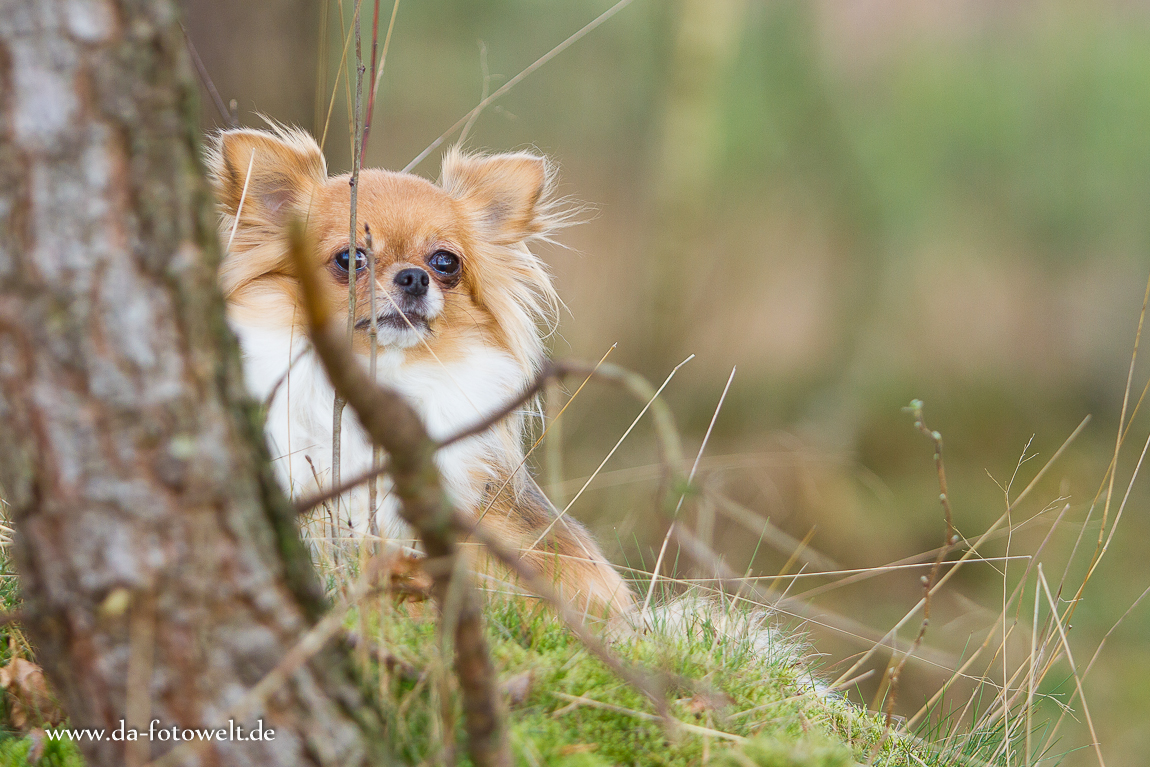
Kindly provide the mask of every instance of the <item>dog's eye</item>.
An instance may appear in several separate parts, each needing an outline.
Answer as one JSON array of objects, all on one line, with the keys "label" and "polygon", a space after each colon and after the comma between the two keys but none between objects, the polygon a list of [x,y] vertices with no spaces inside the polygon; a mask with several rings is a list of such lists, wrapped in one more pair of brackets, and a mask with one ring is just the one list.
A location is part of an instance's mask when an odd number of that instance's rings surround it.
[{"label": "dog's eye", "polygon": [[[345,249],[335,256],[334,263],[339,270],[346,272],[350,272],[350,255],[349,250]],[[355,258],[355,269],[357,272],[367,266],[367,261],[365,252],[357,248]]]},{"label": "dog's eye", "polygon": [[460,270],[460,258],[454,254],[443,250],[434,253],[428,260],[428,265],[434,270],[441,275],[450,277],[456,275]]}]

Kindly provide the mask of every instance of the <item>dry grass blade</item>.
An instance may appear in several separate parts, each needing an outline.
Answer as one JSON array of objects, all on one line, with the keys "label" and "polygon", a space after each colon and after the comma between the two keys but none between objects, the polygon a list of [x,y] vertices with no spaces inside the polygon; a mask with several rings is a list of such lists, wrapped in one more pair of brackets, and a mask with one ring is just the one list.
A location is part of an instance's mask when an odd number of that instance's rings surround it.
[{"label": "dry grass blade", "polygon": [[[941,588],[967,561],[975,556],[981,546],[994,535],[1007,520],[1010,512],[1027,496],[1049,469],[1073,442],[1091,419],[1087,416],[1063,443],[1020,494],[1011,503],[1006,512],[1002,515],[972,544],[962,557],[953,562],[953,566],[939,578],[930,590],[931,594]],[[924,599],[920,600],[888,633],[884,641],[894,636],[924,605]],[[837,684],[855,672],[870,658],[880,645],[876,645],[872,650],[862,656],[835,683]],[[800,599],[805,594],[799,594]]]},{"label": "dry grass blade", "polygon": [[[817,530],[817,526],[812,526],[802,540],[798,541],[794,549],[790,554],[788,559],[780,569],[779,573],[773,577],[767,591],[768,594],[773,594],[777,589],[781,579],[786,577],[790,569],[796,562],[801,560],[802,553],[807,549]],[[806,573],[799,572],[787,587],[788,591],[793,583],[794,585],[796,578]]]},{"label": "dry grass blade", "polygon": [[1150,587],[1147,587],[1124,613],[1111,627],[1103,637],[1083,672],[1081,678],[1085,679],[1093,667],[1108,639],[1113,633],[1150,593]]},{"label": "dry grass blade", "polygon": [[[768,518],[762,516],[733,500],[724,493],[703,487],[703,491],[706,497],[714,501],[724,514],[781,552],[795,555],[796,559],[806,565],[817,568],[817,572],[804,573],[806,577],[845,575],[865,573],[871,574],[876,568],[845,569],[833,559],[812,548],[804,548],[800,539],[794,537],[773,524]],[[917,567],[918,563],[904,563],[885,566],[887,570],[903,567]]]},{"label": "dry grass blade", "polygon": [[[700,464],[700,471],[716,471],[740,469],[760,469],[798,466],[802,464],[842,465],[846,463],[846,459],[818,454],[788,450],[784,453],[764,452],[738,453],[703,459]],[[643,464],[620,469],[601,472],[599,479],[599,487],[616,486],[657,479],[665,473],[665,465],[660,462]],[[564,492],[577,490],[585,481],[587,477],[575,477],[561,482],[560,489]]]},{"label": "dry grass blade", "polygon": [[[1086,680],[1107,641],[1113,633],[1150,593],[1150,588],[1148,586],[1117,621],[1111,627],[1103,637],[1087,665],[1081,674],[1081,679]],[[1077,689],[1067,702],[1067,706],[1062,709],[1058,718],[1051,729],[1045,748],[1053,741],[1054,736],[1059,730],[1065,717],[1069,712],[1069,706],[1073,704],[1075,698],[1077,694]]]},{"label": "dry grass blade", "polygon": [[379,10],[379,0],[375,0],[373,18],[372,63],[372,81],[364,127],[360,157],[361,164],[366,152],[372,124],[377,95],[382,79],[394,28],[400,0],[395,0],[385,37],[383,48],[377,63],[375,56],[378,30]]},{"label": "dry grass blade", "polygon": [[[574,696],[556,691],[551,694],[576,706],[583,705],[610,711],[645,720],[658,720],[656,716],[643,712],[616,705],[598,701],[584,696]],[[717,737],[739,743],[744,743],[748,740],[741,736],[688,723],[675,719],[670,720],[672,727],[701,735]]]},{"label": "dry grass blade", "polygon": [[1148,279],[1145,290],[1133,347],[1123,399],[1112,462],[1113,469],[1110,473],[1108,486],[1103,511],[1103,519],[1094,560],[1095,565],[1100,555],[1113,493],[1119,455],[1125,436],[1126,419],[1134,373],[1148,302],[1150,302],[1150,279]]},{"label": "dry grass blade", "polygon": [[[833,568],[824,575],[842,575],[845,576],[830,583],[814,587],[795,596],[809,599],[821,594],[870,579],[890,571],[907,567],[931,565],[939,550],[935,548],[882,565],[854,570],[841,569],[836,573]],[[998,540],[1006,536],[1011,531],[1002,528],[978,540],[982,543]],[[1032,525],[1035,521],[1041,518],[1041,512],[1011,528],[1014,533]],[[976,559],[985,562],[996,561],[996,558],[980,557]],[[961,542],[954,549],[958,550],[963,542]],[[794,539],[796,545],[800,540]]]},{"label": "dry grass blade", "polygon": [[[529,449],[525,452],[523,457],[487,501],[485,506],[478,516],[478,520],[482,520],[487,513],[501,497],[515,475],[526,463],[530,457],[547,436],[553,426],[557,424],[558,420],[590,381],[612,351],[617,347],[614,343],[600,359],[590,373],[588,373],[577,389],[563,406],[545,426],[542,432]],[[529,389],[538,394],[545,382],[541,376]],[[520,400],[525,403],[530,397],[525,400],[521,394]],[[511,412],[504,408],[504,411],[508,416]],[[456,441],[454,436],[451,441]]]},{"label": "dry grass blade", "polygon": [[[992,638],[1001,626],[1005,626],[1006,612],[1005,609],[990,628],[984,641],[940,689],[904,724],[903,729],[909,731],[929,711],[934,707],[954,682],[962,676],[966,671],[989,646]],[[1013,604],[1021,595],[1032,568],[1050,541],[1054,532],[1070,509],[1070,505],[1066,504],[1043,540],[1032,555],[1025,557],[1029,562],[1027,569],[1007,601],[1008,606]]]},{"label": "dry grass blade", "polygon": [[[686,496],[685,488],[675,508],[672,518],[655,564],[652,570],[651,579],[646,597],[641,610],[641,615],[646,616],[649,610],[659,572],[660,572],[667,547],[676,523],[678,514]],[[719,399],[687,479],[688,486],[693,481],[706,446],[712,433],[716,421],[737,369],[734,366]]]},{"label": "dry grass blade", "polygon": [[1034,710],[1035,691],[1038,684],[1035,674],[1035,670],[1037,655],[1038,620],[1040,601],[1039,589],[1035,588],[1030,649],[1028,660],[1027,696],[1026,713],[1026,741],[1025,756],[1028,766],[1033,755],[1032,744],[1032,718]]},{"label": "dry grass blade", "polygon": [[[587,480],[582,487],[555,518],[542,532],[536,540],[526,551],[532,551],[543,541],[557,523],[563,519],[574,504],[595,478],[598,473],[626,439],[634,428],[650,408],[659,400],[659,396],[680,368],[695,357],[692,354],[676,366],[668,375],[659,389],[650,394],[645,405],[624,433],[600,463],[597,468]],[[681,471],[680,461],[670,461],[669,465],[673,471]],[[677,453],[679,444],[677,433],[673,441]],[[626,378],[631,379],[638,377],[627,373]]]},{"label": "dry grass blade", "polygon": [[[1123,401],[1114,451],[1103,483],[1106,487],[1102,520],[1099,532],[1099,537],[1086,574],[1072,599],[1066,617],[1067,622],[1071,619],[1085,589],[1106,551],[1109,541],[1106,533],[1110,507],[1112,500],[1120,452],[1136,413],[1150,388],[1150,380],[1145,386],[1128,421],[1127,412],[1136,361],[1150,297],[1150,277],[1148,277],[1138,323],[1123,397]],[[1093,510],[1102,492],[1101,486],[1090,509]],[[1111,538],[1117,522],[1111,527]],[[1130,486],[1135,480],[1132,476]],[[1150,438],[1146,444],[1150,447]]]},{"label": "dry grass blade", "polygon": [[632,2],[632,0],[620,0],[617,3],[535,61],[486,98],[438,137],[403,168],[403,172],[409,172],[413,169],[457,130],[463,126],[475,115],[482,111],[492,102],[510,90],[522,80],[593,30],[605,22]]},{"label": "dry grass blade", "polygon": [[249,161],[245,176],[244,182],[231,229],[225,251],[230,251],[233,242],[240,222],[246,198],[255,156],[256,152],[253,148]]},{"label": "dry grass blade", "polygon": [[[1032,523],[1041,516],[1041,512],[1021,523],[1016,527],[999,530],[1013,512],[1082,432],[1092,419],[1087,415],[1047,461],[1019,496],[1010,502],[1004,514],[971,545],[963,561],[975,554],[978,548],[985,543],[999,539]],[[815,587],[795,596],[809,599],[822,593],[871,578],[881,573],[884,568],[881,567],[848,576],[831,584]],[[941,549],[937,548],[932,550],[894,561],[883,567],[897,566],[927,561],[935,557]],[[943,579],[950,578],[946,574]],[[1061,514],[1057,521],[1061,521]]]},{"label": "dry grass blade", "polygon": [[[793,581],[809,578],[824,578],[830,576],[861,573],[871,573],[876,569],[886,573],[933,567],[933,562],[925,562],[851,569],[820,571],[804,571],[774,575],[740,576],[738,580],[747,582],[762,581],[776,581],[782,579]],[[985,564],[990,564],[1012,560],[1031,560],[1033,555],[1016,554],[1009,557],[980,557],[976,561]],[[688,580],[683,580],[683,584],[706,584],[710,582],[723,582],[724,578],[693,577]],[[805,545],[803,540],[795,539],[795,548]],[[801,555],[795,557],[789,564],[802,560]],[[646,574],[650,574],[645,571],[634,570]]]},{"label": "dry grass blade", "polygon": [[1074,679],[1079,698],[1082,704],[1085,718],[1093,741],[1092,745],[1095,751],[1100,767],[1106,767],[1100,747],[1100,742],[1097,735],[1089,708],[1082,686],[1081,677],[1078,672],[1066,634],[1063,622],[1058,613],[1057,602],[1051,593],[1043,572],[1041,564],[1038,564],[1038,580],[1046,597],[1051,610],[1051,617],[1056,627]]},{"label": "dry grass blade", "polygon": [[[845,638],[870,646],[867,657],[880,647],[890,647],[897,651],[906,651],[911,643],[898,640],[893,630],[882,635],[857,621],[829,610],[820,609],[816,617],[811,605],[797,597],[773,598],[764,591],[736,573],[707,546],[684,527],[677,527],[674,534],[675,541],[689,557],[702,567],[716,574],[713,580],[720,586],[713,591],[718,595],[732,593],[735,601],[744,602],[756,608],[769,608],[781,615],[801,620],[806,624],[818,626]],[[932,649],[912,657],[918,662],[950,672],[957,664],[957,657]],[[850,675],[846,675],[832,683],[832,687],[839,685]],[[692,585],[706,582],[691,580]],[[856,664],[851,673],[858,669]]]},{"label": "dry grass blade", "polygon": [[543,577],[523,560],[520,553],[510,549],[501,542],[489,535],[483,526],[458,518],[455,523],[476,541],[484,545],[490,553],[506,567],[533,593],[550,603],[560,617],[572,632],[586,647],[618,676],[641,692],[655,705],[661,716],[668,717],[663,682],[625,663],[614,655],[603,642],[589,631],[582,616],[560,597],[549,581]]},{"label": "dry grass blade", "polygon": [[[487,99],[489,93],[491,78],[487,60],[487,45],[480,40],[480,65],[483,77],[481,97],[481,103]],[[472,112],[471,116],[463,127],[458,140],[458,145],[464,145],[468,136],[475,123],[478,119],[482,110],[477,109]]]},{"label": "dry grass blade", "polygon": [[180,27],[183,33],[189,54],[198,75],[225,124],[230,128],[238,127],[238,123],[225,105],[191,39],[185,26],[181,22]]}]

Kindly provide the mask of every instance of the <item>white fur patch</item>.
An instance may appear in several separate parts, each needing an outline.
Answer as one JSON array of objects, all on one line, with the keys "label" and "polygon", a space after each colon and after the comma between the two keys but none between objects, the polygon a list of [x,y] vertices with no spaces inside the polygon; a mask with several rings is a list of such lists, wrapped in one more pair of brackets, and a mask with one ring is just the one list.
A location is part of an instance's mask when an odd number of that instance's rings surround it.
[{"label": "white fur patch", "polygon": [[[231,323],[241,343],[246,384],[251,395],[263,402],[275,391],[267,413],[266,433],[276,473],[285,489],[297,499],[330,487],[333,461],[333,389],[307,338],[284,331]],[[434,361],[408,362],[404,350],[382,349],[377,359],[377,380],[403,394],[423,419],[430,435],[439,440],[479,421],[514,397],[524,385],[521,369],[507,353],[480,345],[461,358],[442,365]],[[462,508],[474,508],[482,497],[483,485],[491,477],[492,456],[502,450],[491,432],[453,444],[436,454],[436,461],[451,499]],[[343,481],[371,469],[371,445],[361,425],[349,408],[342,420],[340,473]],[[411,531],[398,515],[398,504],[388,491],[389,483],[382,479],[375,513],[381,535],[393,539],[411,539]],[[366,486],[345,495],[340,508],[340,520],[358,534],[368,533],[371,514]]]}]

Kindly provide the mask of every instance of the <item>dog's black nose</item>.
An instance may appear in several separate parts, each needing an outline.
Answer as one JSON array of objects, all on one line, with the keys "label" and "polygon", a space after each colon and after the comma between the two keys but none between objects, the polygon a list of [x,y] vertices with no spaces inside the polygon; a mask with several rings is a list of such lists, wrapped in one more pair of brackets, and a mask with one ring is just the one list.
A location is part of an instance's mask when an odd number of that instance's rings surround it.
[{"label": "dog's black nose", "polygon": [[412,296],[417,297],[426,295],[430,281],[427,272],[420,268],[407,268],[401,270],[395,275],[394,280],[395,284],[406,293]]}]

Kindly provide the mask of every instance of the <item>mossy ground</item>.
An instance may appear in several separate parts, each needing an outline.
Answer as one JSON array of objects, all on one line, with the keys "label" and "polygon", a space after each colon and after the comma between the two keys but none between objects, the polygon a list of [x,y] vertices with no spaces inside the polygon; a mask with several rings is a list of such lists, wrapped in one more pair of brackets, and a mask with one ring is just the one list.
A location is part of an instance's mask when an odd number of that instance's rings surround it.
[{"label": "mossy ground", "polygon": [[[0,691],[0,767],[24,767],[29,764],[27,757],[35,743],[35,739],[10,727],[9,698]],[[35,763],[36,767],[83,767],[83,761],[76,746],[69,741],[47,742],[45,739],[39,760]],[[19,589],[17,581],[5,552],[0,552],[0,607],[4,613],[17,608],[19,604]],[[14,654],[30,655],[18,626],[9,624],[0,628],[0,666],[8,665]],[[0,503],[0,513],[4,505]]]},{"label": "mossy ground", "polygon": [[[780,639],[784,635],[757,622],[745,610],[732,625],[724,625],[723,609],[689,601],[695,616],[656,624],[648,631],[614,630],[610,645],[613,652],[632,664],[667,673],[683,680],[669,689],[670,711],[675,723],[668,728],[642,694],[621,681],[548,612],[532,601],[497,596],[490,601],[487,617],[493,660],[509,693],[510,737],[517,765],[696,765],[700,764],[822,766],[861,763],[880,765],[963,764],[944,760],[907,738],[888,737],[875,753],[884,732],[881,719],[838,696],[821,693],[800,644]],[[377,614],[375,620],[360,615],[359,629],[376,636],[366,645],[384,649],[391,656],[380,678],[397,756],[413,763],[436,762],[450,742],[463,743],[461,717],[433,620],[424,617],[395,620]],[[449,735],[441,726],[444,695],[450,695],[449,715],[456,723]]]},{"label": "mossy ground", "polygon": [[[596,767],[610,765],[656,765],[668,767],[706,764],[769,767],[834,767],[869,763],[880,766],[967,764],[963,757],[944,758],[910,739],[889,737],[875,753],[884,733],[881,718],[837,696],[821,693],[798,644],[784,642],[777,631],[752,630],[748,621],[738,623],[739,631],[731,632],[704,613],[689,622],[655,627],[646,633],[616,630],[610,648],[626,661],[675,675],[684,681],[670,690],[670,711],[676,723],[668,728],[641,694],[622,682],[547,611],[534,602],[518,598],[493,597],[487,613],[491,652],[508,696],[511,744],[519,766]],[[386,603],[362,610],[348,621],[370,681],[378,684],[396,755],[404,763],[438,763],[464,736],[457,697],[431,610],[398,608]],[[0,767],[24,767],[33,742],[28,735],[3,729],[0,733]],[[73,743],[47,742],[37,766],[80,767],[83,763]],[[4,580],[4,600],[16,599],[10,578]],[[460,752],[457,764],[470,764]]]},{"label": "mossy ground", "polygon": [[[603,765],[826,767],[867,763],[885,767],[982,764],[961,756],[942,757],[908,737],[883,737],[882,719],[836,695],[821,694],[801,643],[782,639],[786,632],[766,628],[753,613],[688,601],[686,611],[643,632],[619,628],[610,631],[610,649],[624,660],[681,680],[669,688],[671,727],[657,718],[654,707],[637,691],[620,680],[537,601],[493,594],[486,613],[491,652],[508,702],[511,743],[518,766],[596,767]],[[347,627],[369,684],[376,689],[390,729],[393,751],[401,763],[437,764],[454,749],[457,765],[470,764],[463,754],[464,735],[458,698],[433,609],[427,604],[398,606],[385,596],[351,614]],[[25,767],[34,736],[0,729],[0,767]],[[43,748],[37,767],[81,767],[83,762],[74,743],[43,740]],[[0,582],[0,597],[9,609],[18,602],[15,580],[6,569]],[[6,663],[10,652],[9,639],[18,628],[4,627],[0,655]],[[10,647],[22,652],[19,640]]]}]

